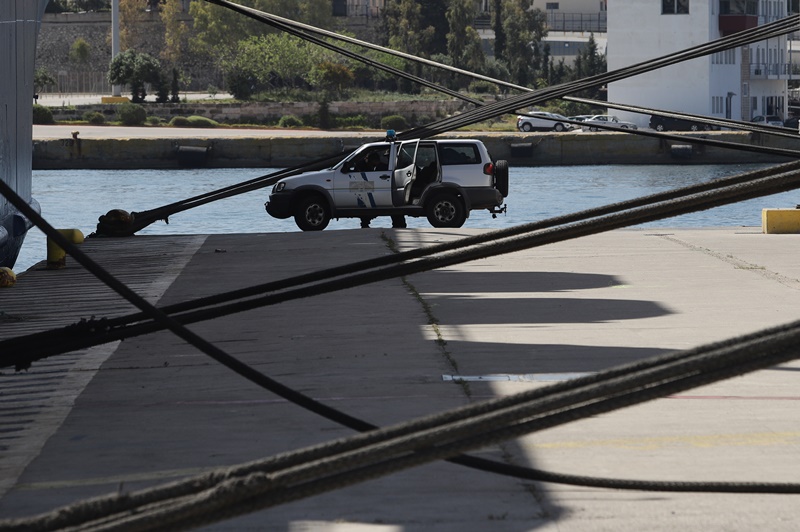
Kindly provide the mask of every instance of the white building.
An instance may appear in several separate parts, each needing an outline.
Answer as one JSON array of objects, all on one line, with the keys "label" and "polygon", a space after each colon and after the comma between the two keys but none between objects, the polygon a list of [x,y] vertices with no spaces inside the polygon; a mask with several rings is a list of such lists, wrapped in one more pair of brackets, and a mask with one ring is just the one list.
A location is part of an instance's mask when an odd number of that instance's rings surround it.
[{"label": "white building", "polygon": [[[774,114],[787,119],[787,80],[791,77],[786,36],[730,50],[612,83],[608,86],[608,101],[722,118],[748,121],[756,115]],[[662,56],[785,17],[788,12],[788,0],[665,0],[657,1],[621,0],[610,5],[608,15],[608,50],[607,59],[609,71]],[[639,114],[614,111],[620,117],[646,127],[650,117]]]}]

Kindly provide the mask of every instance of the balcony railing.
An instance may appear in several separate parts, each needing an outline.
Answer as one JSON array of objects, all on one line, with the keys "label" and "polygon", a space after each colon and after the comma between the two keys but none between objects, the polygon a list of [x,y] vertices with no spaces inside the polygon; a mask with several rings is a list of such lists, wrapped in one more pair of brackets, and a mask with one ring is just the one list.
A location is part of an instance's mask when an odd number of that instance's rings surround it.
[{"label": "balcony railing", "polygon": [[792,71],[792,65],[787,63],[774,64],[758,63],[750,63],[750,79],[782,79],[791,75]]},{"label": "balcony railing", "polygon": [[580,32],[607,33],[607,12],[599,12],[595,14],[569,13],[565,13],[547,12],[547,29],[553,31]]}]

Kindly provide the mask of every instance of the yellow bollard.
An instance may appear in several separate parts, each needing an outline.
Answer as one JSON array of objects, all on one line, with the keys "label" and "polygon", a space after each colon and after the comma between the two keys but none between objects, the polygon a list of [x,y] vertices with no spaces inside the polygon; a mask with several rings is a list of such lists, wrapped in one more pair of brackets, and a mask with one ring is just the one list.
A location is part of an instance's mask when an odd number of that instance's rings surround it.
[{"label": "yellow bollard", "polygon": [[787,208],[777,209],[768,209],[762,209],[762,232],[766,234],[796,234],[800,233],[800,208],[791,209]]},{"label": "yellow bollard", "polygon": [[[60,269],[66,267],[66,251],[48,237],[47,240],[47,269]],[[59,233],[67,239],[70,243],[79,244],[84,242],[84,235],[79,229],[58,229]]]},{"label": "yellow bollard", "polygon": [[10,287],[14,285],[16,281],[16,276],[14,272],[10,268],[4,267],[0,267],[0,288]]}]

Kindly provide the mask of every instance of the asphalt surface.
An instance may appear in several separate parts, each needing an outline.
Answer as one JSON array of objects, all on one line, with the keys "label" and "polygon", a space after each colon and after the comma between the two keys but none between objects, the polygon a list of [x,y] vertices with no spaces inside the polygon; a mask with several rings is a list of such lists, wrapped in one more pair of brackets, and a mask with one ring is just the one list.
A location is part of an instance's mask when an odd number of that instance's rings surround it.
[{"label": "asphalt surface", "polygon": [[[234,356],[284,384],[354,416],[381,426],[533,389],[676,350],[683,350],[799,319],[800,262],[797,258],[797,235],[763,235],[758,227],[700,230],[620,230],[283,303],[191,325],[192,330]],[[8,518],[34,515],[83,498],[114,492],[123,493],[234,464],[350,436],[353,432],[285,401],[239,377],[165,331],[42,361],[23,373],[6,368],[0,376],[0,426],[4,427],[0,460],[0,516]],[[331,492],[207,525],[208,530],[435,531],[666,531],[797,530],[800,523],[800,495],[625,491],[519,480],[437,461]],[[800,363],[794,361],[623,409],[571,422],[474,451],[477,456],[562,473],[626,479],[685,481],[800,482],[800,415],[797,379]],[[169,304],[457,238],[472,231],[373,229],[311,233],[178,236],[88,240],[81,248],[153,303]],[[35,267],[21,275],[13,288],[0,290],[0,339],[70,323],[82,317],[124,314],[132,310],[69,259],[68,268],[54,272]]]}]

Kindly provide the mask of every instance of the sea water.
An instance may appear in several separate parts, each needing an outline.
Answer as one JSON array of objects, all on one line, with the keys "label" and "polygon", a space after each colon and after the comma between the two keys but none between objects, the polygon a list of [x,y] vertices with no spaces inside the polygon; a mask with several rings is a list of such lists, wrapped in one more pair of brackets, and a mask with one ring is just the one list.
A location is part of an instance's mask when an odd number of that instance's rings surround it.
[{"label": "sea water", "polygon": [[[526,223],[770,166],[762,164],[700,165],[511,167],[510,172],[510,192],[506,199],[507,213],[493,218],[486,210],[472,212],[464,227],[493,229]],[[95,230],[99,216],[114,208],[130,211],[144,211],[275,172],[277,169],[204,169],[137,170],[58,170],[33,172],[33,194],[42,207],[42,215],[56,228],[78,228],[87,236]],[[170,217],[169,224],[159,220],[137,234],[203,234],[289,232],[299,231],[292,219],[278,220],[269,216],[263,207],[271,188],[265,188],[195,208]],[[644,227],[673,227],[690,228],[730,226],[761,226],[761,208],[794,208],[800,201],[800,191],[793,191],[645,224]],[[46,238],[37,228],[29,232],[14,270],[20,272],[46,258]],[[358,229],[360,223],[357,219],[332,220],[328,229]],[[430,227],[426,218],[407,218],[408,227]],[[390,218],[379,218],[372,221],[372,227],[391,227]]]}]

